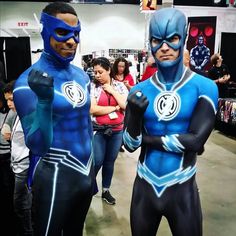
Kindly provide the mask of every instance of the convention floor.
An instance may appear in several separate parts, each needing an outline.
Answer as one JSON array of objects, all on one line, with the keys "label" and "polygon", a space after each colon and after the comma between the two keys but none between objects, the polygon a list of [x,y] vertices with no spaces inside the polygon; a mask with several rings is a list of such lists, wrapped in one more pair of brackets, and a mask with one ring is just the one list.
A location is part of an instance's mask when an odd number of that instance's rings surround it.
[{"label": "convention floor", "polygon": [[[236,235],[236,146],[236,139],[230,138],[215,130],[212,133],[205,146],[205,151],[203,155],[198,158],[197,182],[199,187],[203,214],[203,236],[232,236]],[[129,213],[131,196],[133,183],[136,173],[137,158],[139,151],[131,154],[126,151],[118,156],[115,166],[115,171],[112,185],[111,192],[117,200],[117,204],[113,206],[108,205],[101,200],[101,191],[95,197],[94,195],[90,209],[87,216],[84,232],[84,236],[131,236],[129,218]],[[172,236],[168,224],[165,218],[163,218],[157,236]],[[98,176],[98,183],[101,180]]]}]

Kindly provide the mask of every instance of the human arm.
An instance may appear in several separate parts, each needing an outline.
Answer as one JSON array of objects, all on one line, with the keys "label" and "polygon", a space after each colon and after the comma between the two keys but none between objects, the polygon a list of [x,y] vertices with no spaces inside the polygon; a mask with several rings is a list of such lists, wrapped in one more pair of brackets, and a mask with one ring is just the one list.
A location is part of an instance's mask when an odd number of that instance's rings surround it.
[{"label": "human arm", "polygon": [[130,93],[127,100],[128,101],[125,116],[125,126],[124,124],[125,130],[123,136],[123,140],[125,148],[129,151],[132,152],[136,150],[141,144],[141,140],[142,136],[141,132],[143,123],[143,116],[149,103],[146,96],[139,91],[135,90]]},{"label": "human arm", "polygon": [[4,123],[1,129],[1,134],[6,141],[10,141],[11,137],[11,130],[10,126],[6,123]]},{"label": "human arm", "polygon": [[14,89],[14,102],[16,106],[17,112],[20,117],[25,136],[25,142],[27,146],[32,152],[35,155],[41,156],[45,155],[49,148],[52,142],[53,136],[52,104],[54,95],[53,79],[49,76],[44,76],[44,73],[36,70],[31,70],[28,76],[28,81],[29,89],[24,86],[21,87],[20,85]]},{"label": "human arm", "polygon": [[227,83],[230,78],[230,75],[228,67],[224,64],[220,64],[222,65],[218,67],[216,66],[214,66],[209,72],[209,77],[213,79],[214,79],[215,83],[218,84],[223,84]]},{"label": "human arm", "polygon": [[[153,148],[158,150],[178,153],[182,153],[188,151],[197,152],[201,151],[211,132],[214,126],[215,116],[216,109],[212,102],[207,98],[203,96],[199,99],[191,118],[188,130],[188,132],[184,134],[174,134],[162,136],[143,136],[143,143]],[[212,92],[215,93],[215,91]]]},{"label": "human arm", "polygon": [[6,116],[6,118],[1,131],[3,136],[5,140],[10,141],[11,137],[11,133],[13,126],[17,113],[15,111],[11,110],[10,109]]},{"label": "human arm", "polygon": [[190,62],[191,66],[196,67],[195,59],[193,53],[194,55],[194,49],[193,47],[190,51]]},{"label": "human arm", "polygon": [[12,128],[17,114],[15,111],[11,110],[9,110],[9,111],[6,118],[5,123],[6,124],[8,124],[12,130]]},{"label": "human arm", "polygon": [[115,106],[103,106],[97,105],[97,102],[95,98],[93,97],[92,96],[91,101],[90,114],[94,116],[100,116],[104,115],[109,114],[112,112],[120,110],[120,106],[119,105]]},{"label": "human arm", "polygon": [[132,86],[128,83],[130,82],[126,80],[125,79],[124,84],[127,88],[130,92],[130,89],[134,86]]},{"label": "human arm", "polygon": [[228,82],[230,78],[230,75],[228,67],[224,64],[222,64],[220,68],[221,68],[222,73],[221,76],[222,74],[224,75],[220,77],[222,78],[218,78],[218,80],[216,80],[216,84],[217,83],[223,84]]},{"label": "human arm", "polygon": [[134,80],[132,75],[130,74],[129,74],[125,76],[124,80],[124,84],[128,90],[129,92],[131,89],[134,85]]},{"label": "human arm", "polygon": [[113,88],[114,87],[108,84],[104,84],[103,86],[103,90],[108,93],[112,95],[115,99],[121,109],[125,110],[126,106],[126,102],[127,98],[126,94],[123,94]]},{"label": "human arm", "polygon": [[230,75],[228,74],[226,75],[225,75],[216,80],[215,81],[216,84],[223,84],[227,83],[230,78]]}]

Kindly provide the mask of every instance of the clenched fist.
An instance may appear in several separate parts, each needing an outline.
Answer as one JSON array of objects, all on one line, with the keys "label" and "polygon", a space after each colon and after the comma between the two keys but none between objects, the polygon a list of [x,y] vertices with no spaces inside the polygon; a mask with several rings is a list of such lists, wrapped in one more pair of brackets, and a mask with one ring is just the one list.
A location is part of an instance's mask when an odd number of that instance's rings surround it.
[{"label": "clenched fist", "polygon": [[43,100],[52,101],[54,96],[54,89],[53,82],[53,78],[48,75],[47,74],[47,73],[32,69],[29,74],[28,77],[28,82],[29,86],[35,93],[38,97],[39,100]]}]

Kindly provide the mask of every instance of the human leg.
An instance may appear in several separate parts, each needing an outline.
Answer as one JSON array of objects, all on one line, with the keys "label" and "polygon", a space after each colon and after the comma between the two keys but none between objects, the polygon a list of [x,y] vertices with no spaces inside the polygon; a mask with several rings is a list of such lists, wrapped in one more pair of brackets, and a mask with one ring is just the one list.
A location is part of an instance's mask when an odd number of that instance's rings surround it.
[{"label": "human leg", "polygon": [[169,208],[168,212],[166,216],[170,226],[173,236],[202,236],[202,216],[200,200],[197,186],[194,177],[187,182],[176,186],[172,186],[176,193],[171,192],[171,199],[172,199],[169,203]]},{"label": "human leg", "polygon": [[114,169],[114,164],[120,149],[122,141],[122,131],[117,131],[119,132],[113,132],[113,133],[110,137],[106,137],[107,143],[106,149],[105,156],[102,169],[102,188],[103,186],[102,198],[105,202],[111,205],[113,205],[116,203],[116,199],[112,196],[109,190],[111,183],[113,175]]},{"label": "human leg", "polygon": [[102,169],[102,187],[109,190],[111,183],[114,170],[114,164],[116,159],[119,152],[120,147],[122,142],[122,136],[123,132],[121,131],[117,131],[119,132],[113,132],[112,136],[107,138],[106,137],[107,142],[105,156]]},{"label": "human leg", "polygon": [[29,190],[27,186],[28,170],[26,170],[18,174],[17,172],[15,175],[15,179],[14,200],[14,208],[16,215],[19,227],[19,234],[24,236],[33,235],[32,220],[31,210],[32,208],[32,194]]},{"label": "human leg", "polygon": [[[84,224],[89,207],[91,203],[93,192],[94,179],[95,177],[93,168],[91,168],[90,173],[88,176],[82,175],[78,172],[71,175],[71,180],[70,182],[72,183],[71,188],[66,191],[70,191],[71,197],[70,202],[64,212],[66,213],[65,222],[63,230],[63,235],[66,236],[75,236],[73,235],[82,236],[83,232]],[[75,178],[76,179],[78,183],[77,184],[73,183]],[[64,174],[68,175],[66,172]]]},{"label": "human leg", "polygon": [[93,141],[93,153],[94,157],[95,171],[95,175],[97,175],[97,174],[101,168],[103,164],[105,156],[105,152],[107,144],[106,145],[106,140],[104,135],[103,132],[101,132],[97,131],[94,136]]},{"label": "human leg", "polygon": [[[0,216],[2,220],[0,222],[0,235],[7,235],[11,236],[16,235],[16,222],[15,218],[13,202],[14,186],[14,174],[11,168],[10,163],[10,153],[6,153],[8,154],[1,154],[0,157],[0,210]],[[9,224],[11,224],[11,227],[9,227]]]},{"label": "human leg", "polygon": [[136,176],[133,189],[131,204],[130,217],[132,236],[141,236],[146,235],[151,236],[155,236],[159,226],[162,217],[161,210],[163,207],[161,202],[159,202],[152,188],[146,181],[142,179],[138,176]]},{"label": "human leg", "polygon": [[[33,186],[34,191],[35,221],[35,235],[38,236],[45,235],[56,236],[60,235],[69,236],[76,235],[82,235],[85,217],[91,202],[94,180],[94,170],[92,166],[81,171],[82,166],[77,167],[79,162],[75,162],[73,158],[67,157],[62,159],[58,158],[57,161],[41,160],[36,170]],[[63,163],[66,158],[67,162]]]}]

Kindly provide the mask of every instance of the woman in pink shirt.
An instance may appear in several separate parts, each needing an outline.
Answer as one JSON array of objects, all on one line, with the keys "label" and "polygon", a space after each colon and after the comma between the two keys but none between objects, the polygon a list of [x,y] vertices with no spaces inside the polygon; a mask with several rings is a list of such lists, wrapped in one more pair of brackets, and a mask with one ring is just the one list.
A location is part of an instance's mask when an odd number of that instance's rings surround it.
[{"label": "woman in pink shirt", "polygon": [[124,58],[122,57],[120,57],[116,59],[113,65],[113,68],[114,78],[119,81],[124,83],[128,90],[130,90],[134,85],[134,80],[131,74],[130,73],[129,69],[129,65],[128,61]]}]

